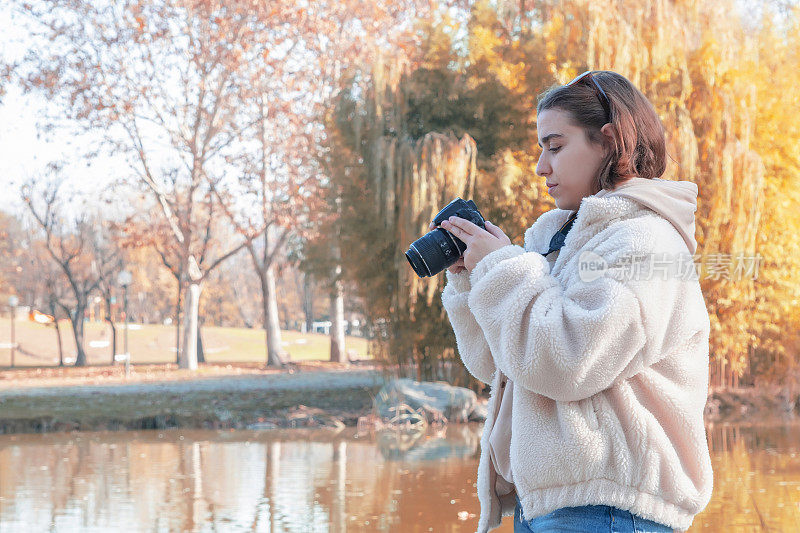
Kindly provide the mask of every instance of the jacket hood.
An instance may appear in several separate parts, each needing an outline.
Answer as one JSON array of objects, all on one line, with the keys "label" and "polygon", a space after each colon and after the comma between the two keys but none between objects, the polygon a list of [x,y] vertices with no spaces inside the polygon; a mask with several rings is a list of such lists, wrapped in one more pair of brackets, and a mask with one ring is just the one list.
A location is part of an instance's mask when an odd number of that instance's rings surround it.
[{"label": "jacket hood", "polygon": [[689,181],[678,181],[659,178],[647,179],[638,177],[634,177],[616,187],[612,190],[604,189],[597,193],[594,197],[609,196],[619,196],[631,199],[654,211],[669,221],[678,230],[692,255],[696,252],[697,244],[695,237],[695,214],[697,207],[698,186],[694,183]]}]

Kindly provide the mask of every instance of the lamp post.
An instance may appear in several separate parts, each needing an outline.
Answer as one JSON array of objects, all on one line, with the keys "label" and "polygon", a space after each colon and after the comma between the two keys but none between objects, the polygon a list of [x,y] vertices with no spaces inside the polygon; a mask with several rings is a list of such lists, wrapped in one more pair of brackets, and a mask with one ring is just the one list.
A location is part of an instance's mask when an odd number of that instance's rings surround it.
[{"label": "lamp post", "polygon": [[11,359],[10,364],[13,369],[15,362],[15,350],[16,346],[15,339],[15,326],[16,308],[19,302],[18,296],[12,294],[9,298],[8,302],[11,308]]},{"label": "lamp post", "polygon": [[124,337],[125,363],[125,374],[126,378],[130,376],[130,355],[128,347],[128,331],[129,327],[128,316],[128,305],[127,290],[132,281],[132,274],[127,270],[122,270],[118,275],[117,280],[123,289],[123,306],[125,330]]}]

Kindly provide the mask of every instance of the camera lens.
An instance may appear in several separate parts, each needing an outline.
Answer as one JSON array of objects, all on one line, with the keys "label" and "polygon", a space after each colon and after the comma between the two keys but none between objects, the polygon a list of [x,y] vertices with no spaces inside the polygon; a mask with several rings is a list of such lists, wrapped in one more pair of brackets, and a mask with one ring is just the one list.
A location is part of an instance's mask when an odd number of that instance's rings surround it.
[{"label": "camera lens", "polygon": [[464,243],[442,228],[436,228],[410,245],[409,250],[405,253],[407,260],[419,277],[433,276],[456,262],[466,248]]},{"label": "camera lens", "polygon": [[409,250],[405,254],[408,261],[415,272],[420,277],[431,276],[430,272],[421,255],[412,244]]}]

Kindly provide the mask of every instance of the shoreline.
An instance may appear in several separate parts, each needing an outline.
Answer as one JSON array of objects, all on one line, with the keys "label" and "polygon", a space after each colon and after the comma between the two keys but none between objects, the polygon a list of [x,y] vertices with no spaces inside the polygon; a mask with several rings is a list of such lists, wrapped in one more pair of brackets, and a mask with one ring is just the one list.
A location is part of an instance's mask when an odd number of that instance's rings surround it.
[{"label": "shoreline", "polygon": [[[106,374],[104,379],[80,378],[68,369],[40,372],[36,369],[15,371],[0,378],[0,434],[88,431],[116,431],[154,429],[243,429],[260,430],[294,428],[338,429],[357,426],[360,417],[371,417],[374,398],[385,382],[379,366],[372,364],[342,364],[316,362],[292,364],[289,370],[267,369],[258,365],[220,365],[199,375],[175,369],[140,369],[136,378],[126,380],[118,367],[82,369],[83,374]],[[705,423],[720,424],[751,423],[755,419],[790,422],[800,420],[800,394],[776,387],[760,389],[747,388],[710,390],[704,416]],[[27,375],[27,379],[13,379],[14,373]],[[489,399],[479,395],[479,401],[485,402]],[[39,377],[31,377],[31,373],[44,374]],[[70,379],[62,380],[64,374],[70,374]]]},{"label": "shoreline", "polygon": [[794,390],[785,387],[773,386],[758,388],[720,388],[710,390],[704,412],[704,418],[707,422],[736,424],[751,422],[753,418],[778,419],[789,421],[800,419],[800,389]]},{"label": "shoreline", "polygon": [[373,364],[297,363],[286,369],[267,369],[260,365],[205,365],[200,374],[161,365],[148,368],[141,367],[127,380],[119,367],[84,368],[71,372],[69,368],[16,370],[26,379],[11,379],[7,373],[0,382],[0,434],[85,431],[160,429],[266,429],[288,427],[326,427],[355,426],[359,418],[372,412],[372,400],[384,383],[381,372]]},{"label": "shoreline", "polygon": [[100,394],[96,391],[67,395],[3,396],[0,401],[0,434],[88,431],[117,431],[151,429],[268,429],[279,428],[356,426],[359,418],[372,412],[372,400],[382,386],[360,386],[328,389],[242,390],[201,390],[189,392],[171,391]]}]

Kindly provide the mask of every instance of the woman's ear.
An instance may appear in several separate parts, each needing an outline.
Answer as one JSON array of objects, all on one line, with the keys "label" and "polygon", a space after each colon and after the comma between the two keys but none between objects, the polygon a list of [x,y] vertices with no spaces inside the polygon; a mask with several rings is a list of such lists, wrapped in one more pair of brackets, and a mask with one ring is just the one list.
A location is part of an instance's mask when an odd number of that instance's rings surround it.
[{"label": "woman's ear", "polygon": [[605,155],[608,156],[610,151],[613,151],[617,144],[616,140],[615,131],[613,124],[607,123],[601,127],[600,131],[603,137],[604,141],[603,146],[604,144]]}]

